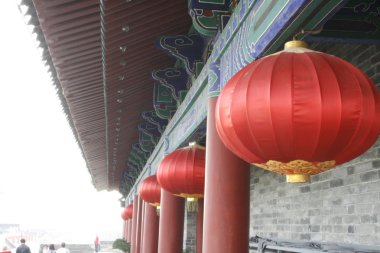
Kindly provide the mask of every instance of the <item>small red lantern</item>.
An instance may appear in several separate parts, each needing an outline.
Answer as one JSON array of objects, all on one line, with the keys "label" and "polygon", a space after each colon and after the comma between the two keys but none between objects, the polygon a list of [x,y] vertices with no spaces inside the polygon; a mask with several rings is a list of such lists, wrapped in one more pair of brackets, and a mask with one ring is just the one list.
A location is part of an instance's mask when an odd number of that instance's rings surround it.
[{"label": "small red lantern", "polygon": [[187,198],[198,198],[203,197],[204,191],[205,163],[205,149],[197,145],[193,145],[188,147],[178,149],[165,157],[161,162],[157,171],[157,179],[162,188],[173,194]]},{"label": "small red lantern", "polygon": [[133,215],[133,205],[132,203],[128,205],[123,211],[121,215],[122,219],[125,220],[131,219]]},{"label": "small red lantern", "polygon": [[139,194],[142,199],[150,204],[154,206],[158,206],[160,205],[161,191],[161,187],[157,181],[156,175],[152,175],[154,176],[150,176],[143,180],[139,188]]},{"label": "small red lantern", "polygon": [[304,182],[309,180],[309,175],[317,174],[357,157],[374,144],[378,137],[380,126],[380,99],[379,92],[373,82],[360,70],[351,64],[337,57],[303,48],[306,43],[299,41],[292,41],[286,45],[284,51],[256,60],[237,73],[227,84],[221,93],[216,106],[216,124],[218,132],[224,144],[239,157],[248,162],[274,172],[287,175],[288,182]]}]

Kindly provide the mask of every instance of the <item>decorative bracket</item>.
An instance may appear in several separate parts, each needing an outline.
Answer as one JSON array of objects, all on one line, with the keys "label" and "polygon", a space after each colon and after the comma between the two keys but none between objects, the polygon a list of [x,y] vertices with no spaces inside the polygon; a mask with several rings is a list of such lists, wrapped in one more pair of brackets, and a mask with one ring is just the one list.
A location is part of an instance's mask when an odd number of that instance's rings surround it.
[{"label": "decorative bracket", "polygon": [[159,38],[158,45],[159,48],[164,50],[169,54],[182,61],[185,67],[186,72],[191,76],[196,76],[196,73],[201,71],[197,70],[197,65],[201,64],[203,68],[203,63],[202,58],[204,47],[204,42],[202,37],[198,34],[187,35],[168,36],[164,36]]},{"label": "decorative bracket", "polygon": [[187,92],[190,87],[189,79],[187,74],[185,70],[184,69],[174,68],[167,68],[165,69],[159,70],[155,70],[152,72],[152,76],[154,80],[158,81],[163,85],[167,87],[171,90],[172,94],[172,95],[177,102],[178,106],[182,102],[187,93]]},{"label": "decorative bracket", "polygon": [[188,0],[188,4],[189,14],[192,19],[194,28],[201,34],[205,36],[214,36],[218,31],[222,31],[227,23],[231,15],[230,8],[232,0]]},{"label": "decorative bracket", "polygon": [[146,122],[138,125],[139,135],[139,141],[141,148],[143,151],[151,153],[158,142],[161,135],[156,126],[150,123]]},{"label": "decorative bracket", "polygon": [[160,83],[155,83],[154,86],[153,105],[155,110],[158,117],[168,120],[172,118],[172,117],[175,113],[177,109],[177,101],[173,98],[171,90],[167,87],[163,85]]}]

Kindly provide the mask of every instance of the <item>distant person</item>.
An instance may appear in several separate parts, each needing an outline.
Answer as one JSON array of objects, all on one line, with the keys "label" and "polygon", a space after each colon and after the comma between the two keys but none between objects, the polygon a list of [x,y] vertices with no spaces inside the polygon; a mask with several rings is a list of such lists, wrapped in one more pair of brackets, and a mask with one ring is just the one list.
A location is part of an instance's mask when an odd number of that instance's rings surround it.
[{"label": "distant person", "polygon": [[2,252],[0,253],[11,253],[10,249],[9,251],[8,249],[5,245],[2,249]]},{"label": "distant person", "polygon": [[54,244],[50,244],[48,248],[48,249],[47,253],[55,253],[56,252]]},{"label": "distant person", "polygon": [[20,241],[21,244],[18,248],[17,246],[16,253],[31,253],[30,248],[24,243],[26,242],[25,239],[22,238]]},{"label": "distant person", "polygon": [[96,253],[100,252],[100,245],[99,238],[97,235],[94,243],[95,245],[95,251]]},{"label": "distant person", "polygon": [[46,245],[43,245],[42,252],[43,253],[47,253],[49,249],[48,245],[44,244]]},{"label": "distant person", "polygon": [[61,244],[61,248],[60,248],[55,252],[58,253],[70,253],[69,249],[66,248],[65,242],[62,242]]}]

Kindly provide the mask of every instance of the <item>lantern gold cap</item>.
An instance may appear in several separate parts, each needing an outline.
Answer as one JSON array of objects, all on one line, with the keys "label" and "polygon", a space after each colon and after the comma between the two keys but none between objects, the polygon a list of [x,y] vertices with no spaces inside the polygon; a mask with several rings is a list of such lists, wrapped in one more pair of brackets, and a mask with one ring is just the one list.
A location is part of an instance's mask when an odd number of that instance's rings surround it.
[{"label": "lantern gold cap", "polygon": [[284,49],[295,48],[295,47],[308,48],[308,44],[306,42],[299,40],[291,40],[293,41],[289,41],[285,43],[284,48]]},{"label": "lantern gold cap", "polygon": [[205,147],[200,145],[196,142],[190,142],[189,145],[189,147],[193,147],[205,150]]},{"label": "lantern gold cap", "polygon": [[290,174],[292,175],[287,175],[287,182],[290,183],[301,183],[310,182],[310,175],[304,174]]}]

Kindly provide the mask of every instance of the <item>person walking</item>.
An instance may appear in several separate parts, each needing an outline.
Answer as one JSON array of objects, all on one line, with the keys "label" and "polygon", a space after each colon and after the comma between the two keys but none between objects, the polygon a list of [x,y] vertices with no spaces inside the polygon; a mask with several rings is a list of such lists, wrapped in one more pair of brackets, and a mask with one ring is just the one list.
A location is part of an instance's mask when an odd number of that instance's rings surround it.
[{"label": "person walking", "polygon": [[48,253],[49,249],[49,246],[45,244],[44,246],[43,244],[42,253]]},{"label": "person walking", "polygon": [[16,253],[31,253],[30,248],[24,243],[26,242],[24,238],[23,237],[20,241],[21,244],[18,248],[17,246]]},{"label": "person walking", "polygon": [[96,238],[94,243],[95,245],[95,251],[96,253],[100,252],[100,245],[99,238],[96,234]]},{"label": "person walking", "polygon": [[56,252],[54,244],[50,244],[48,248],[48,249],[47,253],[56,253]]},{"label": "person walking", "polygon": [[65,242],[62,242],[61,244],[61,248],[60,248],[55,252],[58,253],[70,253],[70,250],[66,248]]}]

